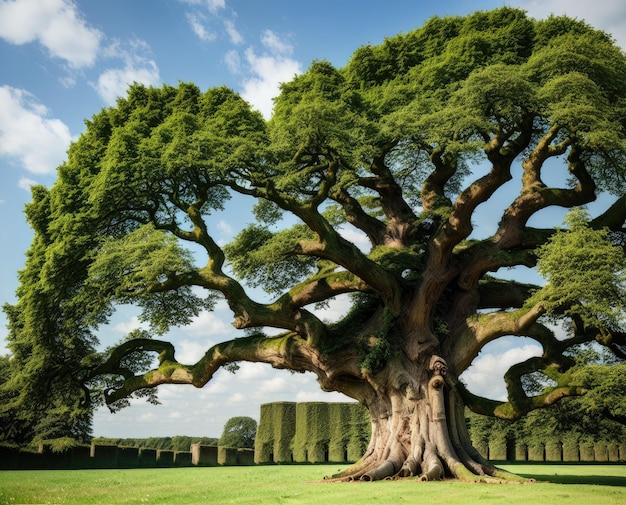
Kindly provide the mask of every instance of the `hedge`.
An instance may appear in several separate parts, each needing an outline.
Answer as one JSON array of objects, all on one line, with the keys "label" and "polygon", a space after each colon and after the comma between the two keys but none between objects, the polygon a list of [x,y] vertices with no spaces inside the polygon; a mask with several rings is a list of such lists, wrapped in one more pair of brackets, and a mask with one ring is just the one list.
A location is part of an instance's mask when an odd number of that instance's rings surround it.
[{"label": "hedge", "polygon": [[292,462],[292,456],[291,443],[295,434],[296,420],[296,403],[292,402],[277,402],[261,405],[261,415],[255,441],[255,463],[287,463]]}]

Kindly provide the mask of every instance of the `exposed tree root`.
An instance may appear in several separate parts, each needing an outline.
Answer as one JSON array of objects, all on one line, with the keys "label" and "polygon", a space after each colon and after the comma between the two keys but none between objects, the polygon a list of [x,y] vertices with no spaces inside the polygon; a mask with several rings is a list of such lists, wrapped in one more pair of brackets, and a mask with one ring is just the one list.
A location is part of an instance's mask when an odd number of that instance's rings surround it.
[{"label": "exposed tree root", "polygon": [[380,395],[368,405],[372,424],[372,437],[368,448],[361,460],[344,471],[331,477],[331,481],[373,481],[387,479],[412,478],[421,481],[434,481],[450,478],[471,482],[530,482],[525,479],[496,468],[483,458],[472,445],[465,423],[463,404],[452,382],[446,379],[447,369],[442,358],[432,357],[430,369],[431,373],[420,389],[404,384],[395,391]]}]

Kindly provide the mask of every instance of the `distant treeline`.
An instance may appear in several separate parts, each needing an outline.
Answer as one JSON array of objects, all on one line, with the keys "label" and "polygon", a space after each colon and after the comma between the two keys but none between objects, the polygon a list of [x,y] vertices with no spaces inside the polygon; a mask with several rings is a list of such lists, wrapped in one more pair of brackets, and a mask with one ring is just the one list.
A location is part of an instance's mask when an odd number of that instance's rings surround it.
[{"label": "distant treeline", "polygon": [[220,438],[203,437],[175,436],[173,437],[152,437],[143,439],[133,438],[112,438],[98,437],[93,439],[93,443],[99,445],[111,445],[123,447],[150,448],[148,449],[179,451],[189,451],[192,444],[198,443],[209,446],[217,446]]}]

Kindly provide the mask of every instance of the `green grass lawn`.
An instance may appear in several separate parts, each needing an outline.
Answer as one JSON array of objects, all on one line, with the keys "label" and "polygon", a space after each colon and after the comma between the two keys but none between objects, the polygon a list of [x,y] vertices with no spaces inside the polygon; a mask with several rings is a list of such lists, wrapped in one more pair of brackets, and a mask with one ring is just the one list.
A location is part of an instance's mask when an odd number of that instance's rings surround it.
[{"label": "green grass lawn", "polygon": [[338,471],[339,466],[279,466],[106,470],[42,471],[0,471],[0,504],[139,504],[144,503],[173,505],[214,504],[243,504],[380,505],[419,504],[473,505],[481,503],[515,505],[593,505],[626,504],[626,465],[516,465],[502,467],[536,480],[534,484],[473,484],[454,482],[422,483],[410,480],[367,483],[324,483],[319,481],[325,475]]}]

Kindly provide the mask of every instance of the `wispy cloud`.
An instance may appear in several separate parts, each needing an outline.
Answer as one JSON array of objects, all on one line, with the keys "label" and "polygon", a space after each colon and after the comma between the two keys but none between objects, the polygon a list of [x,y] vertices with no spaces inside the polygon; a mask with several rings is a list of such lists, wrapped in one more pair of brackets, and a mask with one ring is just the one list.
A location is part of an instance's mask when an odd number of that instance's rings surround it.
[{"label": "wispy cloud", "polygon": [[248,77],[242,81],[242,96],[263,114],[267,118],[271,117],[273,106],[273,99],[278,95],[281,83],[289,81],[302,72],[301,63],[291,57],[293,47],[272,31],[266,30],[261,37],[261,41],[264,48],[262,54],[257,54],[254,48],[250,47],[245,51],[245,59],[248,65]]},{"label": "wispy cloud", "polygon": [[129,86],[134,83],[139,83],[147,85],[160,85],[160,75],[158,67],[151,54],[149,46],[141,40],[135,40],[124,44],[118,41],[109,46],[104,53],[107,57],[121,59],[123,63],[122,67],[109,69],[103,72],[93,86],[105,102],[110,105],[114,104],[117,98],[125,95]]},{"label": "wispy cloud", "polygon": [[32,187],[33,186],[37,184],[37,181],[34,180],[29,178],[23,177],[18,181],[18,186],[26,191],[30,192],[30,191]]},{"label": "wispy cloud", "polygon": [[[219,338],[219,340],[223,340],[235,331],[232,327],[225,322],[227,316],[221,315],[217,315],[213,312],[203,311],[187,326],[181,329],[187,334],[193,337],[197,337],[208,338],[214,336]],[[225,315],[227,309],[223,310]]]},{"label": "wispy cloud", "polygon": [[243,43],[244,39],[240,32],[236,29],[234,21],[230,19],[225,19],[224,24],[225,28],[231,42],[236,45]]},{"label": "wispy cloud", "polygon": [[[292,80],[294,76],[302,72],[302,65],[292,57],[293,47],[288,41],[272,30],[264,30],[260,37],[260,48],[250,45],[240,53],[235,47],[243,45],[246,39],[236,26],[237,13],[231,9],[226,9],[226,3],[222,0],[203,2],[199,0],[178,0],[192,6],[193,12],[187,14],[187,18],[194,33],[203,41],[213,41],[225,37],[234,47],[225,52],[224,61],[231,73],[241,77],[241,96],[268,118],[272,115],[273,100],[278,94],[281,83]],[[222,21],[224,31],[220,35],[208,31],[206,26],[216,19]]]},{"label": "wispy cloud", "polygon": [[224,58],[224,61],[231,73],[236,75],[242,73],[241,66],[242,64],[240,56],[237,50],[233,49],[227,52]]},{"label": "wispy cloud", "polygon": [[46,48],[52,56],[65,60],[71,68],[79,68],[92,66],[97,58],[103,34],[97,29],[91,26],[84,20],[73,2],[68,0],[13,0],[0,3],[0,37],[12,44],[20,45],[29,43],[38,42]]},{"label": "wispy cloud", "polygon": [[221,10],[225,8],[226,4],[225,5],[225,0],[205,0],[207,4],[210,11],[214,13],[216,13]]},{"label": "wispy cloud", "polygon": [[22,167],[34,174],[52,174],[64,160],[66,156],[66,151],[72,139],[69,129],[61,120],[49,117],[51,112],[44,106],[31,94],[24,90],[2,85],[0,89],[0,154],[16,160]]},{"label": "wispy cloud", "polygon": [[217,39],[217,34],[207,29],[204,24],[205,18],[202,14],[196,13],[187,13],[186,17],[192,29],[192,30],[199,39],[204,42],[211,42]]},{"label": "wispy cloud", "polygon": [[142,327],[142,323],[137,316],[132,316],[129,320],[119,323],[114,326],[114,330],[125,334]]},{"label": "wispy cloud", "polygon": [[243,42],[243,38],[236,28],[234,20],[221,14],[221,11],[225,10],[226,6],[225,0],[178,0],[180,3],[192,6],[191,10],[186,13],[187,20],[194,34],[203,42],[212,42],[218,39],[218,34],[216,29],[209,29],[208,26],[215,25],[214,20],[221,20],[227,35],[232,43],[237,45]]},{"label": "wispy cloud", "polygon": [[281,55],[291,55],[293,52],[293,46],[280,38],[277,34],[270,30],[265,30],[261,37],[261,41],[264,46],[270,51],[274,54]]},{"label": "wispy cloud", "polygon": [[206,6],[211,12],[216,13],[220,10],[225,8],[226,4],[225,5],[225,0],[178,0],[179,3],[191,5],[202,6]]}]

